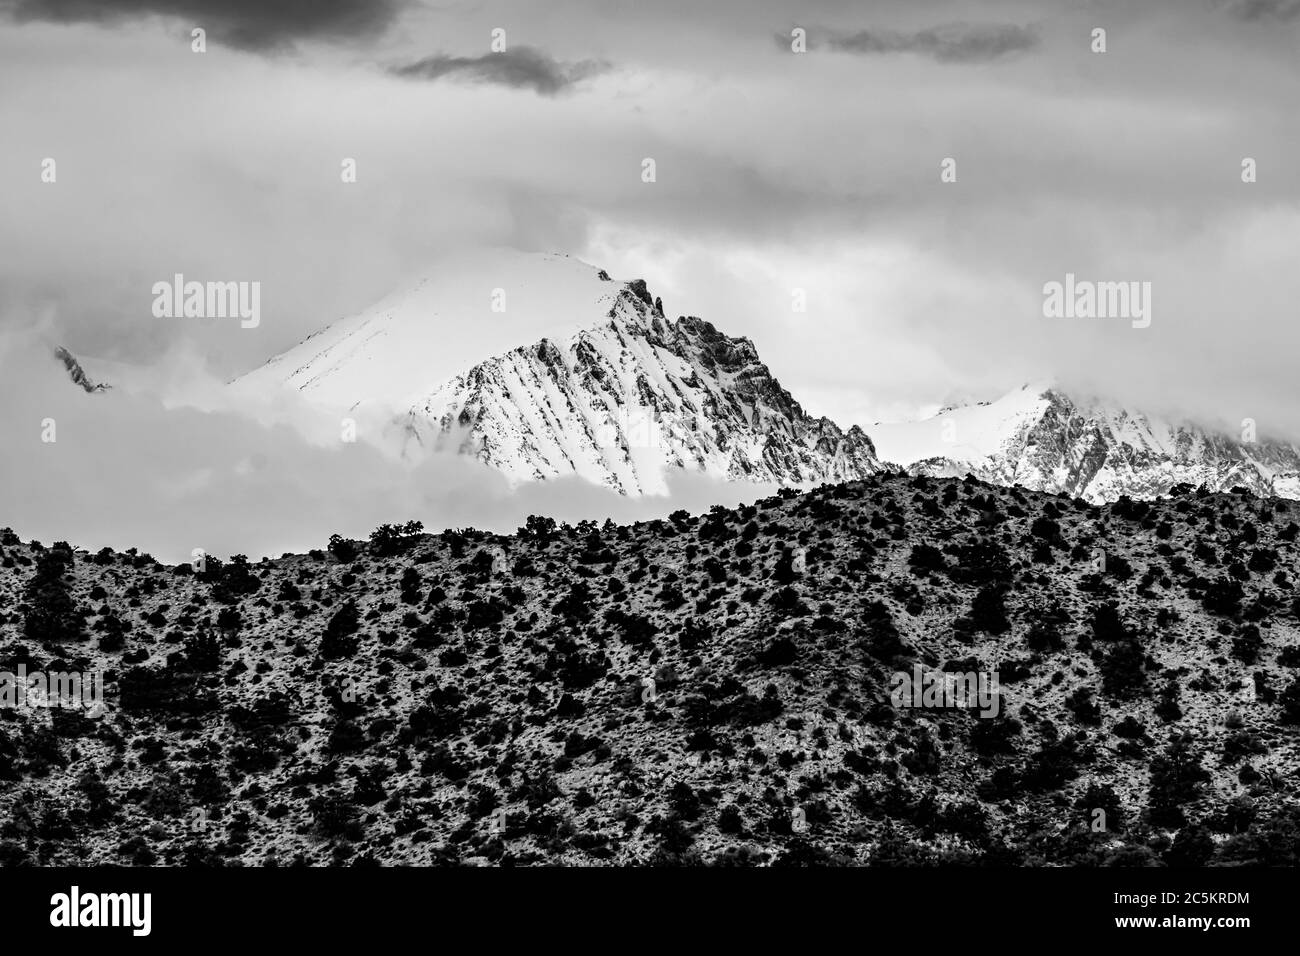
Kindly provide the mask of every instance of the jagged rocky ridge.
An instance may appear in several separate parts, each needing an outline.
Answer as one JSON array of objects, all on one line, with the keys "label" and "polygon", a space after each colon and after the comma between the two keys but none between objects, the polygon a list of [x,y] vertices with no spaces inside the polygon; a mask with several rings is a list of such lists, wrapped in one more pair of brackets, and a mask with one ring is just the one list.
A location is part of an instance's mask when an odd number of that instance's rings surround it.
[{"label": "jagged rocky ridge", "polygon": [[1235,437],[1193,425],[1174,423],[1090,398],[1076,398],[1055,387],[1024,387],[995,402],[948,409],[926,422],[872,428],[882,445],[881,457],[919,475],[973,475],[987,481],[1082,497],[1094,502],[1113,501],[1121,497],[1150,498],[1165,494],[1175,485],[1186,483],[1222,492],[1241,486],[1257,494],[1300,498],[1300,448],[1288,443]]},{"label": "jagged rocky ridge", "polygon": [[684,468],[729,478],[802,485],[859,478],[878,470],[872,443],[856,425],[845,432],[827,418],[811,418],[772,375],[748,339],[729,337],[696,316],[669,321],[642,281],[633,281],[617,294],[604,323],[556,342],[546,339],[482,363],[439,387],[412,408],[404,421],[408,451],[454,446],[517,479],[541,479],[576,473],[627,494],[666,492],[665,468]]}]

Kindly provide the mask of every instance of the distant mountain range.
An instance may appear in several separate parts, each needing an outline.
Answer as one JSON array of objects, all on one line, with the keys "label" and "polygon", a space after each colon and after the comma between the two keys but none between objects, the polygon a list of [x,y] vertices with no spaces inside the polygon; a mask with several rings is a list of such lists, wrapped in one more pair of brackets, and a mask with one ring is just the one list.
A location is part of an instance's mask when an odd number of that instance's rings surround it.
[{"label": "distant mountain range", "polygon": [[[447,449],[467,454],[521,482],[574,474],[629,495],[663,493],[672,468],[689,469],[721,478],[798,485],[857,479],[888,469],[931,475],[974,475],[989,482],[1077,496],[1095,502],[1159,496],[1182,482],[1219,491],[1241,486],[1258,494],[1300,498],[1300,447],[1223,433],[1190,423],[1169,422],[1101,400],[1068,394],[1050,384],[1026,385],[992,402],[950,406],[924,421],[843,428],[826,418],[814,418],[780,385],[748,339],[730,337],[698,317],[669,318],[643,281],[615,282],[603,271],[571,257],[510,252],[467,258],[349,318],[334,323],[231,384],[257,399],[290,388],[317,406],[379,418],[380,444],[411,460]],[[531,344],[512,341],[513,329],[524,326],[544,333]]]},{"label": "distant mountain range", "polygon": [[873,425],[870,432],[881,458],[901,465],[914,474],[972,476],[993,483],[1067,494],[1094,502],[1114,501],[1122,495],[1146,500],[1167,493],[1173,486],[1184,483],[1217,491],[1244,486],[1256,494],[1300,498],[1300,447],[1279,442],[1246,440],[1187,423],[1169,422],[1093,398],[1073,397],[1054,387],[1026,385],[993,402],[955,407],[919,423]]}]

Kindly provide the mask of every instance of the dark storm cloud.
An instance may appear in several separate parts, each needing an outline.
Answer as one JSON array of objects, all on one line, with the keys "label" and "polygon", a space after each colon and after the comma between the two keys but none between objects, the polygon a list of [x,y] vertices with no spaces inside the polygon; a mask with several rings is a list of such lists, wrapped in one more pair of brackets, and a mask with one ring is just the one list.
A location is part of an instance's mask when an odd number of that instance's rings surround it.
[{"label": "dark storm cloud", "polygon": [[[941,62],[986,62],[1035,48],[1040,40],[1032,27],[1009,24],[975,24],[953,23],[911,32],[888,30],[867,30],[831,33],[826,42],[831,49],[843,52],[866,54],[910,52],[929,57]],[[789,45],[789,36],[777,36],[782,47]]]},{"label": "dark storm cloud", "polygon": [[307,39],[341,40],[369,37],[384,31],[410,0],[0,0],[0,11],[18,22],[37,21],[112,24],[154,16],[184,19],[204,28],[212,41],[251,50],[263,51],[291,46],[297,41]]},{"label": "dark storm cloud", "polygon": [[535,48],[519,46],[497,53],[490,53],[477,57],[458,57],[439,54],[389,69],[392,74],[400,77],[436,80],[448,77],[459,78],[476,83],[496,84],[517,88],[532,88],[541,95],[554,96],[584,79],[607,70],[609,65],[600,61],[588,60],[572,63],[564,63]]},{"label": "dark storm cloud", "polygon": [[1236,0],[1230,4],[1229,9],[1233,16],[1246,21],[1261,21],[1270,20],[1287,21],[1295,19],[1300,15],[1300,0]]}]

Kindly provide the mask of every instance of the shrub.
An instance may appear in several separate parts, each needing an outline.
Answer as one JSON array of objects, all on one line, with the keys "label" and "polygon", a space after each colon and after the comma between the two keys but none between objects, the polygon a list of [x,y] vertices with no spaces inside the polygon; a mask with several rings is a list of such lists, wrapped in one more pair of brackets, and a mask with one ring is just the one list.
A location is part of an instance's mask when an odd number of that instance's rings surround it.
[{"label": "shrub", "polygon": [[412,539],[423,531],[423,524],[418,521],[409,521],[401,525],[385,523],[376,528],[370,535],[370,553],[379,556],[389,556],[402,553],[413,543]]},{"label": "shrub", "polygon": [[[1122,828],[1125,816],[1120,798],[1109,784],[1101,785],[1091,782],[1082,796],[1076,802],[1075,807],[1083,813],[1085,825],[1091,830],[1098,823],[1103,823],[1103,830],[1119,833]],[[1105,816],[1096,816],[1096,810],[1101,810]]]},{"label": "shrub", "polygon": [[1281,723],[1291,725],[1300,724],[1300,679],[1296,679],[1280,694],[1281,713],[1279,719]]},{"label": "shrub", "polygon": [[1004,634],[1011,626],[1006,613],[1003,587],[996,585],[985,585],[977,593],[973,601],[970,616],[972,623],[976,630],[995,635]]},{"label": "shrub", "polygon": [[27,637],[42,643],[84,639],[84,621],[77,609],[66,580],[72,560],[71,550],[53,547],[37,556],[35,573],[24,589],[24,632]]},{"label": "shrub", "polygon": [[217,702],[212,693],[201,686],[196,676],[172,669],[137,667],[128,668],[119,679],[119,699],[123,710],[130,712],[156,711],[183,714],[201,714],[216,708]]},{"label": "shrub", "polygon": [[1247,624],[1242,627],[1240,634],[1233,640],[1231,653],[1234,658],[1247,665],[1252,665],[1257,661],[1264,643],[1258,627],[1254,624]]},{"label": "shrub", "polygon": [[1072,712],[1079,723],[1086,725],[1099,725],[1101,721],[1101,711],[1099,706],[1094,702],[1092,689],[1081,687],[1064,700],[1065,706]]},{"label": "shrub", "polygon": [[933,572],[942,572],[946,570],[946,562],[942,551],[928,543],[921,543],[913,547],[907,563],[913,574],[924,575]]},{"label": "shrub", "polygon": [[225,604],[234,604],[243,596],[254,593],[260,588],[261,582],[249,565],[246,555],[232,555],[230,562],[222,566],[218,564],[219,572],[212,590],[213,599]]},{"label": "shrub", "polygon": [[1129,698],[1143,690],[1148,683],[1145,671],[1146,653],[1140,641],[1134,637],[1115,644],[1103,658],[1100,665],[1103,691],[1106,695],[1115,698]]},{"label": "shrub", "polygon": [[1210,860],[1215,850],[1215,843],[1212,837],[1204,827],[1194,826],[1184,826],[1178,833],[1163,858],[1169,867],[1190,868],[1204,867]]},{"label": "shrub", "polygon": [[1130,636],[1128,628],[1119,611],[1117,606],[1113,601],[1093,606],[1090,624],[1094,639],[1105,642],[1112,642],[1123,641]]},{"label": "shrub", "polygon": [[590,605],[593,597],[589,585],[584,581],[576,581],[570,587],[568,593],[555,604],[554,611],[562,615],[568,620],[572,621],[577,620],[584,621],[589,619],[591,612]]},{"label": "shrub", "polygon": [[1155,708],[1156,716],[1167,723],[1179,720],[1183,714],[1179,701],[1180,693],[1180,688],[1176,681],[1169,680],[1161,690],[1160,698]]},{"label": "shrub", "polygon": [[1202,601],[1205,610],[1216,615],[1228,617],[1236,617],[1240,612],[1240,603],[1244,596],[1243,588],[1239,582],[1225,577],[1220,577],[1206,588]]},{"label": "shrub", "polygon": [[652,644],[659,629],[651,619],[640,614],[626,612],[614,606],[606,611],[603,619],[607,623],[619,629],[622,641],[633,646],[646,647]]},{"label": "shrub", "polygon": [[1210,779],[1210,774],[1201,766],[1201,757],[1192,749],[1192,741],[1189,736],[1181,735],[1173,737],[1163,753],[1152,760],[1148,796],[1148,815],[1152,825],[1170,828],[1181,827],[1186,821],[1181,805],[1198,798],[1202,784]]},{"label": "shrub", "polygon": [[348,600],[331,617],[320,643],[320,655],[326,659],[333,660],[349,658],[356,653],[359,641],[355,635],[359,627],[359,613],[354,601]]},{"label": "shrub", "polygon": [[880,662],[891,665],[904,655],[908,648],[897,629],[888,608],[880,600],[872,600],[867,604],[863,615],[864,645],[867,653]]},{"label": "shrub", "polygon": [[221,643],[218,637],[204,625],[195,632],[187,636],[185,643],[185,665],[196,671],[215,671],[221,666]]},{"label": "shrub", "polygon": [[520,539],[532,541],[539,544],[544,545],[555,539],[557,535],[557,524],[553,518],[536,515],[529,515],[526,520],[525,525],[518,530],[517,534]]},{"label": "shrub", "polygon": [[316,826],[323,835],[329,837],[345,837],[352,840],[360,839],[363,834],[362,827],[356,819],[356,810],[351,797],[337,790],[333,790],[310,799],[308,806]]},{"label": "shrub", "polygon": [[329,538],[328,551],[341,563],[350,563],[356,558],[357,550],[353,542],[336,533]]}]

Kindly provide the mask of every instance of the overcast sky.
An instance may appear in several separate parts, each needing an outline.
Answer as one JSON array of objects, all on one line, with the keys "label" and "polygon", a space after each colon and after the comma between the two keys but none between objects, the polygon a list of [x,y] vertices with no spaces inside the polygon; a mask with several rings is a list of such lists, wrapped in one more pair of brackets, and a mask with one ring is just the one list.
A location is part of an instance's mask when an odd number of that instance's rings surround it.
[{"label": "overcast sky", "polygon": [[[395,0],[0,0],[0,321],[5,331],[33,328],[81,353],[139,365],[171,361],[221,380],[250,369],[335,318],[360,310],[435,263],[443,249],[484,243],[575,254],[621,278],[645,277],[671,314],[699,314],[729,333],[750,336],[778,377],[809,409],[848,424],[915,415],[952,396],[985,396],[1046,375],[1149,407],[1231,422],[1253,416],[1262,435],[1299,437],[1300,222],[1300,0],[920,3],[747,0],[574,0],[418,3]],[[180,271],[189,278],[261,281],[263,318],[259,328],[154,319],[151,285]],[[1043,286],[1070,271],[1083,279],[1152,282],[1152,322],[1043,318]],[[807,53],[791,52],[791,28],[807,30]],[[358,182],[341,183],[343,158],[357,160]],[[791,311],[791,289],[807,290],[808,312]],[[207,53],[191,52],[193,28],[207,30]],[[1258,182],[1242,183],[1242,158],[1256,160]],[[657,183],[641,182],[644,157],[657,160]],[[494,28],[505,29],[507,53],[489,52]],[[955,158],[957,182],[940,182],[940,163]],[[57,160],[57,183],[41,182],[43,159]],[[1106,29],[1106,53],[1092,52],[1094,27]]]}]

